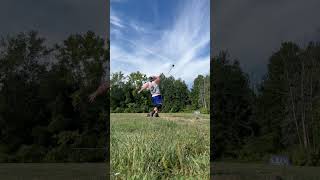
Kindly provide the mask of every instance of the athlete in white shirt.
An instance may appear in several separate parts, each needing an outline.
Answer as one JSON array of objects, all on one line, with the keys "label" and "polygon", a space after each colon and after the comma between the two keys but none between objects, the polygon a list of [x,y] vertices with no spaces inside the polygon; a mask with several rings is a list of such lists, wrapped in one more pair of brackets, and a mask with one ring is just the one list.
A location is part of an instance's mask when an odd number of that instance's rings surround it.
[{"label": "athlete in white shirt", "polygon": [[162,97],[160,91],[160,86],[159,88],[160,82],[160,76],[153,76],[149,77],[149,82],[146,83],[142,85],[141,89],[137,92],[139,93],[144,90],[146,89],[150,90],[150,91],[152,98],[152,102],[154,106],[153,110],[148,114],[148,116],[155,117],[159,117],[159,112],[162,106]]}]

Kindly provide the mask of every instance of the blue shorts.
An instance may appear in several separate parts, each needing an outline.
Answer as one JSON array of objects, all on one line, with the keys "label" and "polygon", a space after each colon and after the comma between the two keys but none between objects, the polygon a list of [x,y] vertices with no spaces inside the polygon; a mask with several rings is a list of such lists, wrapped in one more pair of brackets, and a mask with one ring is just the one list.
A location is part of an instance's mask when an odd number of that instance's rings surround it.
[{"label": "blue shorts", "polygon": [[152,101],[153,105],[157,107],[162,105],[162,96],[161,95],[157,95],[157,96],[152,97]]}]

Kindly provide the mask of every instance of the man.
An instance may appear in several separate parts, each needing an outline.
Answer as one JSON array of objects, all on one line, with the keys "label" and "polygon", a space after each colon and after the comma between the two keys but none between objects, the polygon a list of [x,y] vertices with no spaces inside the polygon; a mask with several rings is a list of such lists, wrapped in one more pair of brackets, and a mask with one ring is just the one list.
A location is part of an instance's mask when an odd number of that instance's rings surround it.
[{"label": "man", "polygon": [[159,111],[161,110],[162,104],[162,97],[160,93],[160,86],[159,88],[160,82],[160,76],[153,76],[149,77],[149,82],[146,83],[142,85],[141,89],[137,92],[139,93],[144,90],[147,89],[149,89],[152,96],[152,102],[154,107],[152,111],[148,114],[148,116],[153,117],[159,117]]},{"label": "man", "polygon": [[97,90],[93,92],[93,93],[89,95],[89,100],[92,104],[94,102],[96,97],[103,94],[104,93],[109,89],[109,86],[107,82],[105,81],[103,81],[97,89]]},{"label": "man", "polygon": [[96,97],[103,94],[103,93],[107,92],[107,91],[110,87],[110,83],[109,83],[110,81],[109,72],[110,68],[109,70],[109,65],[106,61],[103,65],[103,70],[104,68],[102,79],[101,77],[101,82],[98,88],[93,93],[89,95],[89,102],[93,103],[94,102]]}]

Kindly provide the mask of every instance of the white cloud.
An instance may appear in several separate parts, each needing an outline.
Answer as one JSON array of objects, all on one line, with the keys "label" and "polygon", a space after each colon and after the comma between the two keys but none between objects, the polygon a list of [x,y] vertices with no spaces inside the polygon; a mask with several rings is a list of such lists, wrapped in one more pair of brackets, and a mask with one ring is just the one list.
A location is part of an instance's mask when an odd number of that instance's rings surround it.
[{"label": "white cloud", "polygon": [[126,1],[127,0],[112,0],[109,2],[114,3],[122,3]]},{"label": "white cloud", "polygon": [[132,21],[130,24],[130,25],[134,30],[138,32],[143,33],[145,32],[145,28],[141,27],[143,26],[138,26],[140,25]]},{"label": "white cloud", "polygon": [[110,15],[110,22],[111,24],[120,28],[124,28],[125,26],[122,22],[120,18],[115,15]]},{"label": "white cloud", "polygon": [[[143,22],[139,22],[135,20],[130,20],[130,17],[126,17],[126,21],[129,22],[127,27],[117,15],[113,20],[116,30],[111,29],[111,73],[116,72],[120,70],[126,74],[137,71],[150,75],[168,72],[172,63],[176,65],[170,74],[177,78],[184,79],[189,86],[199,74],[208,74],[210,65],[210,54],[200,57],[201,52],[205,49],[209,49],[210,39],[210,19],[209,0],[190,0],[190,3],[185,3],[180,7],[177,15],[173,19],[173,24],[165,29],[160,31],[154,27],[147,25]],[[128,36],[121,30],[124,26],[133,32],[137,33],[139,36]],[[111,17],[115,15],[115,11],[111,11]],[[153,36],[148,36],[149,32]]]}]

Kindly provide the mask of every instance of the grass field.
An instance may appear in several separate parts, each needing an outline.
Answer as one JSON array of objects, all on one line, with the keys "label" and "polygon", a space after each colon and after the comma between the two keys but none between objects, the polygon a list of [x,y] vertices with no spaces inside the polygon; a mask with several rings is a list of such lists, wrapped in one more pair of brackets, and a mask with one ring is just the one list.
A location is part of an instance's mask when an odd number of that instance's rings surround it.
[{"label": "grass field", "polygon": [[[148,118],[143,114],[111,114],[111,179],[200,179],[209,179],[209,119],[209,115],[202,115],[197,120],[193,114],[187,114],[179,113],[177,114],[160,114],[162,118]],[[22,164],[10,163],[4,163],[0,165],[0,180],[98,180],[106,180],[108,175],[106,163],[26,163]],[[266,164],[258,164],[215,162],[211,164],[212,180],[320,180],[320,167],[274,166]]]},{"label": "grass field", "polygon": [[111,161],[111,169],[112,179],[178,179],[209,179],[209,175],[210,167],[209,163],[210,147],[209,115],[200,115],[198,119],[192,114],[184,113],[167,114],[161,113],[159,118],[152,118],[146,117],[146,114],[132,114],[120,113],[118,114],[111,114],[111,147],[110,151]]},{"label": "grass field", "polygon": [[320,167],[309,167],[287,166],[280,166],[264,164],[256,164],[238,163],[234,163],[216,162],[212,163],[211,170],[213,180],[320,180]]}]

